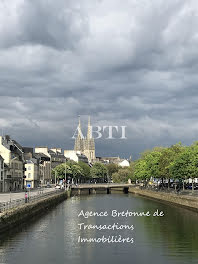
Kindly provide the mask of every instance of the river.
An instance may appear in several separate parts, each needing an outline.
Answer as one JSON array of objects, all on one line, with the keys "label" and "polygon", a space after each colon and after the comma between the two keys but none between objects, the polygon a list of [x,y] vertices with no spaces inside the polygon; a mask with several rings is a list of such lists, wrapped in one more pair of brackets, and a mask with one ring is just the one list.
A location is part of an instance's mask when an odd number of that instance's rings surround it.
[{"label": "river", "polygon": [[[0,239],[0,264],[61,264],[65,263],[72,264],[104,264],[108,263],[113,264],[121,263],[148,264],[181,264],[198,263],[198,214],[182,208],[161,203],[157,201],[148,199],[130,194],[114,193],[109,195],[104,194],[77,196],[71,198],[60,204],[55,208],[39,218],[23,225],[5,237]],[[79,238],[85,238],[112,237],[120,237],[124,238],[128,237],[133,238],[133,243],[100,243],[78,242]],[[123,229],[121,230],[98,230],[94,229],[84,230],[80,229],[79,223],[95,225],[113,225],[113,224],[133,226],[134,230]],[[150,211],[152,216],[111,217],[112,210],[122,211],[145,212]],[[93,216],[86,219],[82,216],[78,216],[81,210],[99,212],[107,211],[109,216]],[[158,209],[164,213],[164,217],[153,217],[152,214]]]}]

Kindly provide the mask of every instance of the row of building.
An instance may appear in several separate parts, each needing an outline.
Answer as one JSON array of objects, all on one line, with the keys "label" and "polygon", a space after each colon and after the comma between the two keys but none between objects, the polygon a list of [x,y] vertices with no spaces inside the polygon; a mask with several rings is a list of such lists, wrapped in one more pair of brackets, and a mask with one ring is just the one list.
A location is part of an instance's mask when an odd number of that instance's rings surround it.
[{"label": "row of building", "polygon": [[6,192],[16,190],[20,190],[26,187],[35,188],[39,186],[39,185],[51,183],[53,179],[51,173],[52,169],[58,165],[65,162],[67,160],[65,156],[61,153],[61,149],[58,148],[54,149],[48,149],[48,147],[36,147],[35,149],[28,147],[23,147],[16,141],[6,134],[5,136],[0,136],[0,192]]},{"label": "row of building", "polygon": [[125,166],[129,166],[129,162],[127,160],[123,160],[118,157],[95,157],[95,143],[91,133],[91,128],[90,119],[89,117],[87,133],[87,137],[83,138],[82,136],[80,120],[78,126],[78,134],[75,141],[74,150],[64,150],[63,153],[61,148],[36,147],[34,148],[21,146],[18,142],[7,135],[3,136],[0,136],[0,192],[6,192],[10,191],[21,190],[25,187],[34,188],[55,182],[52,176],[52,169],[68,160],[72,160],[76,162],[83,161],[91,166],[95,162],[101,162],[105,164],[111,163],[115,163],[123,167]]}]

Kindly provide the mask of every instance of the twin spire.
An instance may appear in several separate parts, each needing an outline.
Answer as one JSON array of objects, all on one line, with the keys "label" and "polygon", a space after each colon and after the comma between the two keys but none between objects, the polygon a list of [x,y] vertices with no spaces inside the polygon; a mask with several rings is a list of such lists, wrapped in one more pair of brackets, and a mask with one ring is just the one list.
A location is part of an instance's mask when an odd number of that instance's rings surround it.
[{"label": "twin spire", "polygon": [[75,140],[75,144],[74,149],[75,151],[79,151],[87,157],[89,162],[91,162],[95,160],[95,144],[94,139],[92,136],[92,129],[90,120],[90,116],[89,115],[88,122],[87,136],[85,139],[84,137],[81,130],[81,126],[80,115],[79,117],[78,132],[78,134]]},{"label": "twin spire", "polygon": [[[90,120],[90,115],[88,118],[88,124],[87,135],[87,139],[91,139],[92,137],[92,132]],[[78,136],[76,137],[81,138],[83,138],[83,135],[81,130],[81,126],[80,115],[79,117],[78,132]]]}]

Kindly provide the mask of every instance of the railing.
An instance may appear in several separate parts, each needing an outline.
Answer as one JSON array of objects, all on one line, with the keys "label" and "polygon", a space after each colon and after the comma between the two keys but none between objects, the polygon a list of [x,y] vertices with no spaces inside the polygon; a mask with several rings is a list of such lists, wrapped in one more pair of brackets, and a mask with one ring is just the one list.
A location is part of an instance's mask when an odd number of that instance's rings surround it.
[{"label": "railing", "polygon": [[55,194],[65,191],[63,190],[53,190],[55,191],[45,192],[43,193],[42,191],[37,194],[38,195],[28,196],[26,199],[25,197],[20,199],[16,199],[11,201],[5,202],[1,202],[0,205],[0,213],[4,212],[10,209],[15,208],[19,206],[23,205],[27,203],[30,203],[41,200],[54,194]]},{"label": "railing", "polygon": [[76,185],[74,184],[72,184],[71,187],[72,189],[91,188],[110,188],[123,187],[127,187],[134,186],[134,184],[122,183],[95,183],[97,184],[92,183],[88,184],[90,183],[80,183]]}]

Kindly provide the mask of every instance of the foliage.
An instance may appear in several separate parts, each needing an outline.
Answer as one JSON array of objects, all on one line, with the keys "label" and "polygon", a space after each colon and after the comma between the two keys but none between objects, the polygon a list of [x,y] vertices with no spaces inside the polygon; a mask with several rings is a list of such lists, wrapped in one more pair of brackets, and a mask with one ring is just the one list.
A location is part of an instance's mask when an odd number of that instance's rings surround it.
[{"label": "foliage", "polygon": [[119,166],[117,164],[111,163],[107,165],[106,166],[108,170],[108,174],[111,179],[113,173],[118,172],[119,168]]},{"label": "foliage", "polygon": [[121,168],[117,171],[119,172],[114,172],[112,175],[112,179],[114,183],[122,183],[120,182],[124,183],[127,182],[131,175],[131,171],[130,168]]},{"label": "foliage", "polygon": [[198,146],[194,145],[190,146],[192,147],[187,147],[177,158],[174,162],[172,162],[170,166],[170,170],[171,176],[175,179],[180,179],[193,178],[197,177],[198,173]]},{"label": "foliage", "polygon": [[72,171],[70,166],[66,163],[67,164],[63,163],[55,167],[52,171],[52,174],[55,178],[55,172],[56,174],[56,178],[59,179],[64,179],[65,177],[65,172],[66,170],[66,175],[72,176]]},{"label": "foliage", "polygon": [[78,164],[82,169],[83,170],[83,174],[85,178],[90,178],[91,177],[90,172],[90,166],[84,162],[80,161],[79,160]]},{"label": "foliage", "polygon": [[108,172],[107,168],[104,164],[100,163],[94,163],[94,164],[90,171],[92,179],[93,178],[100,178],[107,179]]},{"label": "foliage", "polygon": [[71,165],[72,175],[74,179],[79,179],[84,176],[83,171],[83,169],[77,164],[74,164],[72,167]]},{"label": "foliage", "polygon": [[172,145],[172,146],[168,148],[164,148],[161,153],[161,155],[159,161],[159,168],[161,177],[164,178],[170,179],[171,175],[170,174],[170,166],[177,158],[185,149],[179,142],[178,144]]}]

